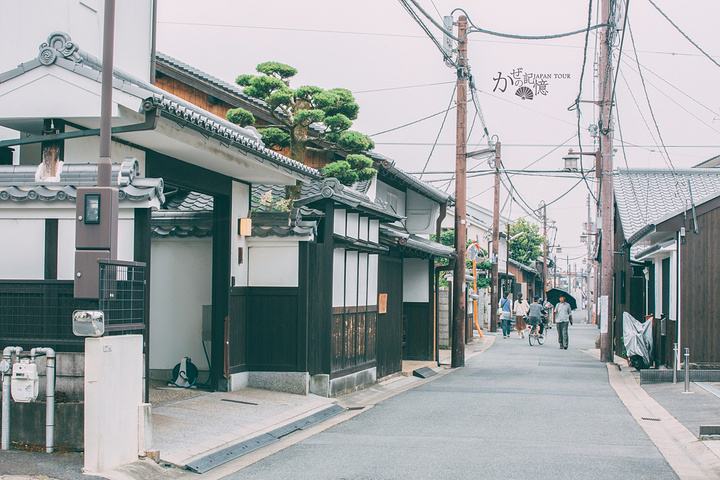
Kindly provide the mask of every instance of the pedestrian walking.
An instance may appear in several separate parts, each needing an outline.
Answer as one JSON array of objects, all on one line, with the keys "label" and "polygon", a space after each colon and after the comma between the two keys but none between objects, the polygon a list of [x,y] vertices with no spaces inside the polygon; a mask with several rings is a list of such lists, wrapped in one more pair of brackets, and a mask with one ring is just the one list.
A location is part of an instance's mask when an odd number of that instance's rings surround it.
[{"label": "pedestrian walking", "polygon": [[515,324],[515,328],[521,338],[524,338],[525,330],[527,326],[526,324],[526,320],[529,310],[529,306],[528,301],[524,299],[522,294],[519,294],[517,299],[514,303],[513,311],[515,316],[516,323]]},{"label": "pedestrian walking", "polygon": [[509,296],[507,292],[499,302],[498,307],[498,312],[501,318],[501,322],[503,335],[503,338],[509,338],[511,330],[511,312],[512,302]]},{"label": "pedestrian walking", "polygon": [[568,349],[568,330],[569,324],[572,325],[572,308],[565,300],[564,296],[559,296],[559,302],[555,307],[554,311],[555,315],[555,322],[557,326],[558,338],[560,349]]}]

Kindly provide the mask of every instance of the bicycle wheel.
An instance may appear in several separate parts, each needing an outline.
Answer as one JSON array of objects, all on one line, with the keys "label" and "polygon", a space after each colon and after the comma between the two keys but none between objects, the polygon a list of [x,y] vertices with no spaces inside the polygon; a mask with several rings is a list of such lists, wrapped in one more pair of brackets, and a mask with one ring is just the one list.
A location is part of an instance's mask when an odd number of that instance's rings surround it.
[{"label": "bicycle wheel", "polygon": [[534,334],[531,329],[528,333],[528,342],[530,346],[533,346],[534,342]]},{"label": "bicycle wheel", "polygon": [[541,334],[538,334],[536,340],[539,345],[543,345],[545,336]]}]

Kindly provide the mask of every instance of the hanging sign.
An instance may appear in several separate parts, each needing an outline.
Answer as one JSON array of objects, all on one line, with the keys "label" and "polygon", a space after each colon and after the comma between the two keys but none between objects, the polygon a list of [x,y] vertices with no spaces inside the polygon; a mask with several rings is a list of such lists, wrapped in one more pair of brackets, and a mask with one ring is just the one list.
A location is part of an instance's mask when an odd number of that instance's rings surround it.
[{"label": "hanging sign", "polygon": [[600,334],[608,334],[608,296],[604,295],[599,297],[598,305],[600,310]]}]

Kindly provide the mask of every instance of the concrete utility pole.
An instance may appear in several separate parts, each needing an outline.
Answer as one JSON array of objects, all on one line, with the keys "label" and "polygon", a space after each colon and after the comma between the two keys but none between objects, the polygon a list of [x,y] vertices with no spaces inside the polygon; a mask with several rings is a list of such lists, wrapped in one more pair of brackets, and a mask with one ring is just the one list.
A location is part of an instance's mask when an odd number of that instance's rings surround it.
[{"label": "concrete utility pole", "polygon": [[[600,78],[598,84],[600,103],[600,117],[598,127],[600,138],[600,153],[599,157],[600,165],[596,165],[596,169],[600,172],[600,205],[602,222],[600,288],[602,297],[607,297],[607,310],[603,316],[606,321],[601,322],[600,331],[600,338],[601,360],[611,362],[613,358],[612,336],[613,332],[613,294],[614,234],[613,153],[612,121],[611,116],[613,70],[611,61],[610,26],[600,28],[599,55],[599,72]],[[601,0],[601,23],[607,25],[610,18],[611,0]]]},{"label": "concrete utility pole", "polygon": [[451,366],[455,368],[464,366],[465,360],[465,327],[466,323],[465,268],[467,226],[466,221],[467,197],[466,172],[467,168],[466,123],[468,70],[467,65],[467,16],[460,16],[457,23],[458,27],[458,45],[456,113],[456,171],[455,194],[455,237],[456,259],[453,278],[453,325]]},{"label": "concrete utility pole", "polygon": [[593,323],[593,310],[594,300],[592,292],[595,290],[593,280],[592,282],[593,261],[593,233],[591,211],[592,200],[589,193],[587,196],[587,220],[585,232],[586,233],[587,251],[586,278],[585,286],[587,298],[587,307],[588,323]]},{"label": "concrete utility pole", "polygon": [[101,108],[100,131],[100,151],[98,169],[98,186],[107,187],[111,186],[111,129],[112,107],[113,69],[115,0],[106,0],[104,10],[102,67],[101,78]]},{"label": "concrete utility pole", "polygon": [[494,179],[494,196],[493,213],[492,236],[492,254],[491,287],[491,317],[490,332],[497,332],[498,318],[497,310],[499,303],[499,290],[500,286],[499,277],[499,253],[500,231],[500,169],[502,168],[501,153],[501,144],[498,140],[495,145],[495,155],[494,166],[495,170]]}]

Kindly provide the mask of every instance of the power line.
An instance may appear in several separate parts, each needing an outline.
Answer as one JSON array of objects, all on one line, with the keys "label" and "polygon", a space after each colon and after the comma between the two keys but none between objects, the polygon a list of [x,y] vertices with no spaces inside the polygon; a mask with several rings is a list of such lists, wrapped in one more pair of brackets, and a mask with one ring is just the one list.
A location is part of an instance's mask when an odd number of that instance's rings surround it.
[{"label": "power line", "polygon": [[358,94],[391,91],[410,89],[426,87],[442,85],[450,84],[456,81],[445,81],[441,82],[419,84],[400,86],[362,90],[352,91],[352,93],[356,95]]},{"label": "power line", "polygon": [[[394,127],[375,133],[368,135],[371,137],[377,136],[411,126],[416,124],[443,114],[447,115],[450,110],[457,108],[457,105],[450,105],[449,108],[442,110],[418,119],[398,126]],[[374,142],[377,144],[393,144],[390,142]],[[425,143],[422,145],[430,145],[429,143]]]},{"label": "power line", "polygon": [[[623,135],[620,120],[619,110],[619,106],[616,106],[616,119],[618,127],[618,131],[620,136],[622,149],[623,159],[627,170],[629,170],[629,165],[625,148],[622,142]],[[635,199],[638,210],[640,209],[640,204],[638,196],[633,182],[630,182],[632,192]],[[646,205],[646,209],[644,217],[646,224],[648,220],[647,213],[647,202]]]},{"label": "power line", "polygon": [[596,25],[589,25],[585,28],[563,33],[542,35],[535,35],[513,34],[498,32],[481,28],[477,28],[469,29],[468,33],[473,33],[477,32],[505,38],[528,40],[544,40],[555,39],[584,33],[588,34],[592,30],[608,26],[605,24],[598,24]]},{"label": "power line", "polygon": [[[589,39],[590,26],[592,22],[593,0],[589,0],[587,20],[588,27],[585,33],[583,56],[579,84],[578,94],[575,101],[574,106],[576,110],[577,128],[577,138],[580,152],[579,156],[580,166],[581,173],[583,170],[583,154],[581,128],[581,108],[580,104],[581,100],[585,70],[587,62],[587,58]],[[582,178],[593,199],[597,202],[598,200],[595,194],[591,189],[586,177],[583,172]]]},{"label": "power line", "polygon": [[[436,147],[436,145],[443,130],[447,117],[448,113],[451,109],[452,103],[453,102],[457,86],[455,86],[452,91],[449,103],[447,108],[437,135],[435,139],[435,142],[432,147],[427,158],[422,170],[425,171],[434,152]],[[422,179],[422,172],[419,178]]]},{"label": "power line", "polygon": [[[254,25],[228,24],[175,21],[157,21],[158,24],[181,26],[216,28],[225,28],[274,31],[284,31],[300,33],[313,33],[339,35],[348,35],[415,39],[425,39],[424,35],[394,33],[388,32],[374,32],[303,28]],[[526,45],[538,47],[567,48],[577,49],[582,47],[576,45],[556,44],[533,42],[501,41],[485,39],[469,38],[469,42],[491,43],[512,46],[521,46]],[[642,53],[673,56],[678,57],[702,57],[702,54],[698,54],[686,52],[661,51],[651,50],[638,50]]]},{"label": "power line", "polygon": [[[627,21],[629,12],[629,6],[630,0],[626,0],[623,22],[622,32],[619,49],[618,58],[616,69],[611,92],[611,103],[609,109],[608,119],[612,118],[612,114],[613,108],[615,104],[616,93],[616,89],[621,63],[624,43],[626,28]],[[609,125],[606,127],[609,129]]]},{"label": "power line", "polygon": [[653,0],[648,0],[651,5],[684,37],[698,50],[713,63],[720,68],[720,63],[704,50],[688,35],[669,17],[661,10]]},{"label": "power line", "polygon": [[[457,68],[457,63],[452,59],[447,51],[443,47],[440,42],[432,33],[424,22],[419,17],[415,11],[408,5],[406,0],[399,0],[400,3],[405,9],[414,21],[417,23],[439,50],[445,62]],[[426,16],[428,15],[424,10],[420,9]],[[451,34],[450,33],[451,38],[458,39]],[[417,3],[413,0],[410,0],[414,3]]]},{"label": "power line", "polygon": [[[507,147],[524,148],[551,147],[557,147],[557,144],[545,143],[502,143],[503,148]],[[665,148],[676,148],[680,149],[697,148],[709,149],[710,148],[720,148],[720,144],[666,144]],[[397,142],[390,141],[386,142],[375,142],[376,145],[403,146],[425,146],[434,145],[430,142]],[[647,150],[650,152],[655,152],[654,148],[658,148],[660,144],[638,144],[625,141],[626,148],[639,148]],[[435,145],[438,147],[454,147],[455,143],[439,142]],[[482,143],[469,143],[468,146],[485,146],[488,144]],[[583,147],[593,148],[594,144],[583,144]],[[576,138],[577,134],[573,133],[572,139]]]}]

